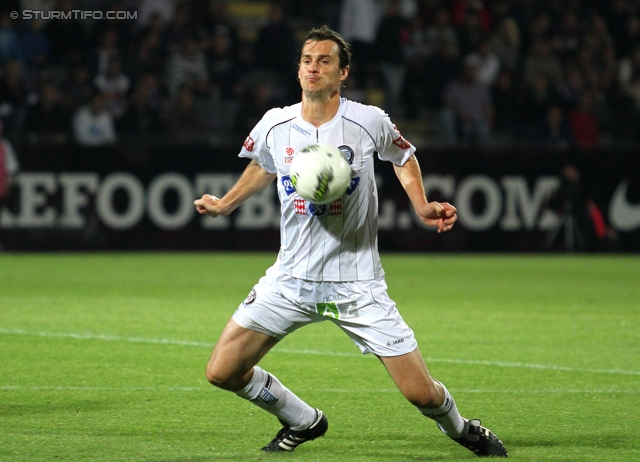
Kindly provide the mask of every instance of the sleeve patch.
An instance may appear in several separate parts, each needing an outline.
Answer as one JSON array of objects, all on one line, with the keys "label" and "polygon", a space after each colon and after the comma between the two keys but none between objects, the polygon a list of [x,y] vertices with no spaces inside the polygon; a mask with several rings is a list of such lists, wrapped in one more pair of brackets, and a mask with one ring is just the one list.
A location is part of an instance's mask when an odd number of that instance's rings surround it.
[{"label": "sleeve patch", "polygon": [[401,135],[399,138],[393,141],[393,144],[400,148],[400,149],[405,150],[409,149],[411,145],[410,144],[410,143],[405,140]]},{"label": "sleeve patch", "polygon": [[243,144],[244,148],[248,151],[252,153],[255,146],[255,143],[251,136],[249,134],[245,140]]}]

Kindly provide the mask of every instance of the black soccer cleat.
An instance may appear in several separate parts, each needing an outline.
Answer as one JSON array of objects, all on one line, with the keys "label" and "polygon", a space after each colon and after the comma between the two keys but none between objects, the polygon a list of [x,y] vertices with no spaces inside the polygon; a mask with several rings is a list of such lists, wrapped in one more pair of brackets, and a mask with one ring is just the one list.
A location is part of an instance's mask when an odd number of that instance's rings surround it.
[{"label": "black soccer cleat", "polygon": [[465,423],[462,435],[458,438],[451,438],[480,457],[508,457],[508,453],[505,447],[499,438],[488,429],[482,426],[480,420],[475,419],[471,420],[464,419]]},{"label": "black soccer cleat", "polygon": [[270,443],[262,448],[262,451],[269,452],[276,452],[293,451],[299,445],[305,442],[324,436],[328,428],[328,420],[321,410],[316,409],[317,414],[317,418],[311,426],[304,430],[292,430],[288,425],[283,422],[284,426]]}]

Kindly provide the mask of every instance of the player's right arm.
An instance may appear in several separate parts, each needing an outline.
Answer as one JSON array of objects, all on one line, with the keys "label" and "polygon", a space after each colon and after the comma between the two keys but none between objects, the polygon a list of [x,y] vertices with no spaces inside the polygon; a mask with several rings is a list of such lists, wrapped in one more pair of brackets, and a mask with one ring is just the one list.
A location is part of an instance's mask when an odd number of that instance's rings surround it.
[{"label": "player's right arm", "polygon": [[250,197],[266,188],[274,180],[277,175],[276,173],[271,173],[262,168],[257,161],[252,160],[236,183],[223,197],[219,199],[205,193],[201,198],[194,201],[197,212],[201,214],[208,214],[214,217],[221,215],[227,216],[237,208]]}]

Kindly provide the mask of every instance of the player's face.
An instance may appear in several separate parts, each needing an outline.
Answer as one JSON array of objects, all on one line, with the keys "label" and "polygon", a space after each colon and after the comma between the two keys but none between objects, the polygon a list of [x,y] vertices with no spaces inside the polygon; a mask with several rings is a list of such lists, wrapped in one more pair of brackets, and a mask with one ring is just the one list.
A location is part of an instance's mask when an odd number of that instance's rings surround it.
[{"label": "player's face", "polygon": [[301,55],[301,59],[299,64],[298,75],[302,89],[307,94],[322,93],[326,92],[330,94],[338,93],[341,83],[347,78],[348,72],[348,67],[344,69],[340,69],[339,49],[338,45],[332,40],[325,40],[321,41],[307,41],[304,45]]}]

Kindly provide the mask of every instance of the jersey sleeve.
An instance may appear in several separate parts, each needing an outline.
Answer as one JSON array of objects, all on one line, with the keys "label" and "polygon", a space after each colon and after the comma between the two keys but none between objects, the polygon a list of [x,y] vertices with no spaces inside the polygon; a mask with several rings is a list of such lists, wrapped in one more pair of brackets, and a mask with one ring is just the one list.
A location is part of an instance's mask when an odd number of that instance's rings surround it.
[{"label": "jersey sleeve", "polygon": [[270,173],[277,173],[277,169],[271,153],[268,147],[266,138],[269,131],[269,111],[265,115],[251,131],[245,140],[238,157],[248,158],[255,161],[266,171]]},{"label": "jersey sleeve", "polygon": [[377,145],[378,155],[381,160],[389,161],[399,166],[404,165],[409,158],[413,155],[416,149],[412,144],[405,140],[398,129],[391,121],[388,115],[381,111],[381,119],[379,123],[379,129],[378,136],[376,141]]}]

